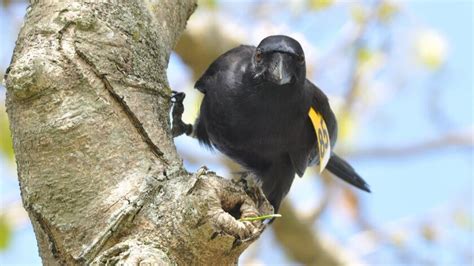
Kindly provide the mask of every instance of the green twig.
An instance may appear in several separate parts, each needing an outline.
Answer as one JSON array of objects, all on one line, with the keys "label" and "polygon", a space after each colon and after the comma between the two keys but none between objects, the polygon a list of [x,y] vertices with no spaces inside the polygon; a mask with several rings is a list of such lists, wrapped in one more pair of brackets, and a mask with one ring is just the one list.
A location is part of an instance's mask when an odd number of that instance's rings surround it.
[{"label": "green twig", "polygon": [[248,217],[239,219],[239,221],[243,222],[244,221],[253,221],[269,219],[274,218],[278,218],[283,216],[280,214],[267,214],[269,215],[265,215],[253,217]]}]

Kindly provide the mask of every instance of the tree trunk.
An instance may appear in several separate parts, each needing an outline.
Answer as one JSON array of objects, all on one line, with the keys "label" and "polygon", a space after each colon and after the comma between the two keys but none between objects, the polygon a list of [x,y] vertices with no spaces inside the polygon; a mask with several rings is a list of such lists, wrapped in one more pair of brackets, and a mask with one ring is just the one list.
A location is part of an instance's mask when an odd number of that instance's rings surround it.
[{"label": "tree trunk", "polygon": [[169,55],[197,4],[192,0],[149,0],[114,2],[32,1],[27,13],[25,22],[19,35],[11,64],[6,73],[7,98],[6,102],[13,138],[23,203],[31,218],[44,264],[137,264],[141,263],[178,264],[214,264],[221,265],[235,263],[242,251],[262,233],[264,227],[260,222],[240,222],[237,218],[272,212],[271,208],[259,189],[250,187],[242,181],[226,180],[203,168],[195,174],[189,174],[184,170],[171,138],[169,116],[171,90],[168,85],[166,71]]}]

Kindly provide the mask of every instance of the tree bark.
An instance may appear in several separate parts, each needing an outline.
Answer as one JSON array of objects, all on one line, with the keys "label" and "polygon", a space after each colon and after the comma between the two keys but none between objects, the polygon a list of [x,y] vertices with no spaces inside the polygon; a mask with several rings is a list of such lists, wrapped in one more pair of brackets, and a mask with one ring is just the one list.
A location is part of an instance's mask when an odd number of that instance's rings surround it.
[{"label": "tree bark", "polygon": [[54,1],[32,1],[28,9],[25,22],[19,35],[12,60],[5,77],[7,92],[6,104],[11,126],[23,203],[30,216],[37,238],[41,258],[46,265],[65,264],[214,264],[221,265],[235,263],[242,251],[260,235],[264,228],[261,222],[239,222],[238,218],[270,213],[272,209],[259,189],[249,186],[243,181],[226,180],[203,168],[192,175],[184,170],[171,138],[169,116],[171,90],[168,85],[166,71],[169,55],[196,6],[195,1],[149,0],[116,2]]}]

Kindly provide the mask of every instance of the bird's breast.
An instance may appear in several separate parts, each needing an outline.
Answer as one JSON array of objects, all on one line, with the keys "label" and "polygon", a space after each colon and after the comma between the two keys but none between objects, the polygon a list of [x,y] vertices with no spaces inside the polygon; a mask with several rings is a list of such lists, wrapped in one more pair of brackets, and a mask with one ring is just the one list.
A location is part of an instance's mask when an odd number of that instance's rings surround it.
[{"label": "bird's breast", "polygon": [[212,113],[210,121],[208,121],[209,133],[212,142],[221,149],[235,149],[253,151],[264,154],[284,153],[291,149],[307,146],[311,141],[311,132],[312,128],[308,125],[307,116],[301,104],[293,103],[287,99],[274,99],[267,97],[256,97],[259,95],[247,95],[236,99],[225,99],[217,106],[210,106],[209,108]]}]

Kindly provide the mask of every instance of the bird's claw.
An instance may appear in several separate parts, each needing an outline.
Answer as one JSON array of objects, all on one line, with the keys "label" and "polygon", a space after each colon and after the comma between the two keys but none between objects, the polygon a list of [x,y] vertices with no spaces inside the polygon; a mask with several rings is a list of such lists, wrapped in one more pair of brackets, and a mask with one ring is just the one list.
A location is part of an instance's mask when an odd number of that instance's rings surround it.
[{"label": "bird's claw", "polygon": [[172,91],[171,102],[174,103],[181,103],[183,102],[185,97],[185,93],[176,91]]},{"label": "bird's claw", "polygon": [[171,102],[173,103],[172,110],[172,134],[174,138],[183,134],[189,135],[193,132],[193,128],[191,124],[187,124],[182,121],[182,115],[184,112],[184,107],[183,102],[185,97],[185,93],[182,92],[172,91]]}]

